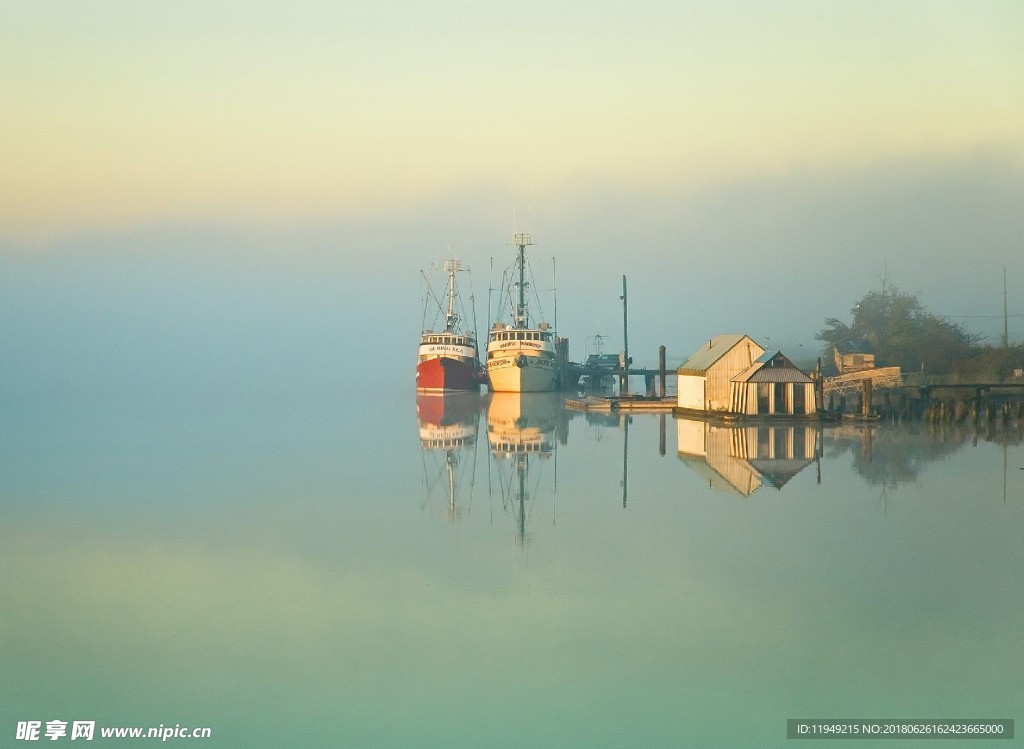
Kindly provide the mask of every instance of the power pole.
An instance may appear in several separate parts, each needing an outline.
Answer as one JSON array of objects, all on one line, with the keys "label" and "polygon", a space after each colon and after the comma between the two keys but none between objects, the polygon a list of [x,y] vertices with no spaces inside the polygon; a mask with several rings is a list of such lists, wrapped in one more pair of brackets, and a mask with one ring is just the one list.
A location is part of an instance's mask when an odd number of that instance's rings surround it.
[{"label": "power pole", "polygon": [[1004,321],[1004,349],[1009,349],[1008,336],[1008,316],[1007,293],[1006,266],[1004,265]]},{"label": "power pole", "polygon": [[629,367],[628,344],[628,316],[627,285],[626,276],[622,275],[622,294],[621,298],[623,302],[624,353],[623,370],[622,379],[620,385],[620,392],[624,393],[628,393],[628,373]]}]

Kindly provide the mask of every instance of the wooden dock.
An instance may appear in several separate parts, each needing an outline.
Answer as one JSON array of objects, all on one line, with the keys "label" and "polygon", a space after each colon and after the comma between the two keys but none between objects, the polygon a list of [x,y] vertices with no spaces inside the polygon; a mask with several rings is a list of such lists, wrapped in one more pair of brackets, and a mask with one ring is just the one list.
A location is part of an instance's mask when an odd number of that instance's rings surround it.
[{"label": "wooden dock", "polygon": [[726,411],[711,411],[674,407],[671,412],[677,417],[700,420],[723,425],[777,425],[786,426],[829,423],[834,423],[840,420],[840,414],[826,411],[818,411],[808,414],[749,414]]},{"label": "wooden dock", "polygon": [[656,397],[630,396],[587,396],[566,399],[564,403],[565,407],[570,410],[589,412],[608,412],[619,411],[661,413],[671,413],[676,403],[675,397],[662,398]]},{"label": "wooden dock", "polygon": [[862,392],[865,382],[870,380],[870,387],[875,390],[898,387],[902,383],[900,367],[882,367],[861,370],[825,379],[822,384],[822,392],[824,396],[836,395],[841,396]]}]

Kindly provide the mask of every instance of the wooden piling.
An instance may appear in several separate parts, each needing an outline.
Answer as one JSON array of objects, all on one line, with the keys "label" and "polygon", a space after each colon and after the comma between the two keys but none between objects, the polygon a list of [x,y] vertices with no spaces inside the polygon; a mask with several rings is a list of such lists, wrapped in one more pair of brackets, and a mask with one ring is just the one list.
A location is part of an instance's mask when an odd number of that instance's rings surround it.
[{"label": "wooden piling", "polygon": [[666,359],[666,347],[662,344],[659,348],[659,364],[660,382],[659,395],[662,399],[666,397],[666,380],[667,376]]},{"label": "wooden piling", "polygon": [[573,383],[569,382],[568,352],[569,344],[569,339],[565,337],[560,337],[556,339],[555,346],[556,366],[558,385],[560,389],[565,390],[570,388]]},{"label": "wooden piling", "polygon": [[966,403],[962,400],[958,400],[955,404],[954,411],[954,420],[956,423],[960,423],[964,421],[968,415],[970,410]]},{"label": "wooden piling", "polygon": [[[816,367],[814,388],[815,404],[815,411],[821,411],[824,407],[824,393],[823,389],[824,383],[822,373],[822,368],[821,357],[817,357],[817,363]],[[830,405],[830,410],[832,410]]]}]

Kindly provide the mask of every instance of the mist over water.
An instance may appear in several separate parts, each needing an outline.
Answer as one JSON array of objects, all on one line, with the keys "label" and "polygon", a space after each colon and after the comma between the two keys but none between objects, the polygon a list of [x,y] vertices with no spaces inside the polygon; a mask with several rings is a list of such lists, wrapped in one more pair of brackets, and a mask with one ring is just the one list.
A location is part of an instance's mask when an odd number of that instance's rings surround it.
[{"label": "mist over water", "polygon": [[[399,384],[422,319],[420,269],[453,255],[470,268],[479,327],[493,316],[487,299],[512,257],[512,231],[530,231],[536,244],[529,252],[546,320],[554,321],[552,287],[557,286],[558,334],[570,337],[570,358],[584,360],[590,336],[602,333],[611,352],[622,349],[622,275],[629,277],[630,353],[639,364],[654,365],[659,345],[667,346],[670,366],[679,364],[704,340],[720,333],[743,332],[801,363],[812,362],[822,349],[815,336],[829,316],[848,320],[853,303],[885,280],[918,297],[924,306],[997,343],[1002,333],[1002,268],[1007,266],[1011,341],[1019,341],[1024,283],[1015,260],[1024,222],[1015,207],[1024,199],[1024,177],[1012,150],[993,149],[956,160],[883,162],[844,172],[795,171],[700,186],[667,184],[644,188],[595,181],[532,200],[489,186],[360,220],[306,222],[285,226],[205,225],[162,227],[64,241],[32,250],[7,241],[3,256],[3,339],[13,355],[3,367],[8,376],[32,379],[119,372],[137,385],[192,377],[198,384],[247,378],[254,387],[285,374],[290,381],[333,377],[355,345],[361,360],[382,363],[384,367],[347,367],[359,383],[377,382],[382,375]],[[513,227],[513,207],[523,206]]]},{"label": "mist over water", "polygon": [[510,464],[490,451],[488,408],[479,410],[476,441],[459,465],[475,470],[459,497],[459,520],[450,523],[420,440],[412,373],[419,314],[418,279],[389,283],[384,273],[326,273],[314,264],[179,262],[161,253],[77,264],[18,257],[4,274],[3,461],[5,651],[13,654],[6,672],[4,726],[21,720],[83,717],[114,725],[188,723],[214,727],[213,745],[281,746],[289,740],[467,746],[507,741],[523,745],[769,745],[780,740],[787,717],[822,715],[1006,715],[1021,703],[1017,663],[1022,473],[1019,435],[1004,448],[987,440],[879,430],[866,454],[863,435],[823,434],[820,467],[808,463],[779,489],[765,485],[746,498],[717,490],[680,458],[675,421],[668,418],[665,457],[660,456],[658,417],[632,419],[627,447],[621,421],[546,415],[552,454],[532,463],[524,534],[507,497]]},{"label": "mist over water", "polygon": [[[1018,424],[994,435],[884,425],[874,432],[827,430],[810,438],[765,437],[763,445],[811,444],[821,457],[775,468],[682,455],[680,424],[667,417],[664,457],[658,416],[624,422],[539,409],[550,452],[531,461],[525,514],[516,516],[514,462],[496,455],[489,438],[495,429],[530,425],[531,414],[496,416],[491,403],[471,409],[476,440],[460,453],[457,513],[444,496],[446,461],[422,445],[413,382],[423,289],[419,270],[452,253],[471,267],[480,327],[489,317],[490,256],[498,273],[511,257],[504,196],[482,192],[475,213],[438,207],[400,217],[269,232],[207,227],[154,230],[3,253],[0,280],[0,441],[4,617],[1,647],[11,655],[2,683],[4,731],[23,720],[94,719],[108,725],[194,724],[214,728],[213,746],[339,745],[780,746],[788,717],[1013,716],[1021,703],[1020,584],[1024,462]],[[638,191],[611,212],[611,198],[597,190],[536,215],[532,256],[542,292],[556,257],[559,333],[571,337],[570,357],[583,360],[590,335],[604,333],[607,353],[621,346],[621,275],[629,276],[631,357],[651,365],[663,343],[673,367],[711,334],[744,331],[801,362],[822,322],[874,285],[878,266],[937,313],[992,307],[982,273],[991,264],[998,282],[1012,237],[1020,217],[999,207],[1021,190],[1016,171],[983,180],[987,197],[967,205],[986,259],[966,278],[954,262],[972,233],[962,226],[954,184],[993,170],[981,163],[953,165],[929,192],[910,175],[821,181],[816,191],[779,178],[654,199]],[[757,490],[745,495],[724,477],[737,475]]]}]

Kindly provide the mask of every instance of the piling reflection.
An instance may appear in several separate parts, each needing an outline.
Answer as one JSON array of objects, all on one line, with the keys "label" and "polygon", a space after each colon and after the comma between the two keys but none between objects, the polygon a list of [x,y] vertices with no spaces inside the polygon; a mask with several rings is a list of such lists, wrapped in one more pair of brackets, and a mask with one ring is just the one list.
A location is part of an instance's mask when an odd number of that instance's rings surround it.
[{"label": "piling reflection", "polygon": [[677,418],[678,458],[708,482],[709,487],[734,496],[749,496],[764,486],[780,489],[802,470],[818,459],[820,443],[819,432],[817,426],[761,424],[741,425],[722,425],[699,419]]},{"label": "piling reflection", "polygon": [[[898,485],[916,481],[930,466],[969,446],[990,442],[1003,448],[1003,495],[1013,496],[1012,449],[1024,442],[1024,431],[1018,422],[982,425],[878,420],[830,425],[808,422],[732,424],[663,414],[638,414],[616,409],[604,412],[565,409],[562,394],[459,394],[416,398],[424,467],[424,503],[448,521],[456,521],[470,511],[477,475],[487,471],[487,489],[493,510],[499,507],[513,520],[517,544],[527,545],[532,507],[539,497],[545,513],[554,512],[558,478],[557,452],[569,444],[569,433],[574,430],[574,445],[567,457],[568,492],[572,494],[588,483],[578,471],[591,460],[599,461],[604,472],[615,469],[615,482],[606,481],[595,490],[603,499],[615,496],[624,509],[635,500],[643,500],[652,485],[673,480],[672,473],[653,466],[648,455],[630,457],[630,452],[653,450],[656,436],[658,455],[665,455],[674,425],[678,459],[713,489],[745,498],[767,486],[780,490],[812,464],[819,485],[831,461],[848,464],[859,479],[887,493]],[[478,432],[482,411],[486,422],[486,444]],[[631,482],[644,490],[631,497]],[[833,482],[841,479],[832,471]]]},{"label": "piling reflection", "polygon": [[995,424],[991,423],[979,424],[968,422],[935,423],[911,421],[900,424],[891,423],[843,425],[826,430],[823,448],[825,457],[832,459],[849,455],[855,472],[870,485],[890,489],[902,484],[916,481],[931,464],[945,460],[968,445],[976,446],[983,441],[1007,447],[1021,444],[1024,432],[1018,423]]},{"label": "piling reflection", "polygon": [[459,392],[446,394],[422,394],[417,396],[417,414],[423,459],[424,505],[437,509],[446,521],[455,521],[471,508],[476,471],[476,448],[482,399],[477,393]]},{"label": "piling reflection", "polygon": [[[495,466],[497,490],[500,495],[503,510],[514,517],[517,544],[524,547],[529,541],[528,532],[529,518],[538,494],[548,490],[547,464],[557,452],[557,437],[566,420],[561,394],[553,393],[493,393],[487,408],[487,436],[489,449]],[[556,476],[552,465],[550,481],[550,494],[554,496]]]}]

